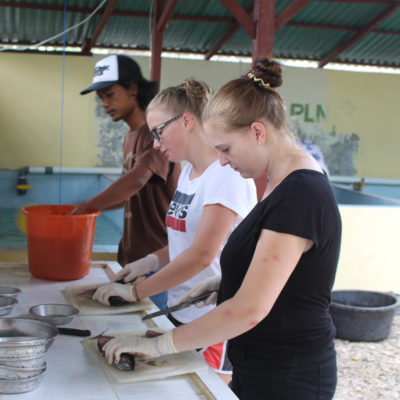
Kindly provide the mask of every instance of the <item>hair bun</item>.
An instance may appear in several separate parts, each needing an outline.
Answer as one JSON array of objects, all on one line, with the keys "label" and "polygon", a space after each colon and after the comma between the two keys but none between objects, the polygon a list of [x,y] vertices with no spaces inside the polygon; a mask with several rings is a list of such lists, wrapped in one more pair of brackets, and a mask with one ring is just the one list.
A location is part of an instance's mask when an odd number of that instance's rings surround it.
[{"label": "hair bun", "polygon": [[282,68],[280,64],[274,61],[270,60],[266,58],[259,58],[254,61],[253,68],[254,74],[257,78],[261,78],[264,82],[269,84],[271,88],[275,88],[281,86],[283,82],[282,75]]},{"label": "hair bun", "polygon": [[204,82],[193,79],[187,79],[178,87],[185,90],[188,94],[189,95],[193,97],[197,97],[201,98],[204,97],[208,98],[210,94],[210,90],[206,84]]},{"label": "hair bun", "polygon": [[203,82],[191,78],[186,80],[182,83],[176,86],[173,86],[163,89],[152,101],[147,108],[147,112],[159,107],[161,107],[176,115],[188,112],[192,113],[200,121],[204,108],[210,97],[210,91],[207,85]]}]

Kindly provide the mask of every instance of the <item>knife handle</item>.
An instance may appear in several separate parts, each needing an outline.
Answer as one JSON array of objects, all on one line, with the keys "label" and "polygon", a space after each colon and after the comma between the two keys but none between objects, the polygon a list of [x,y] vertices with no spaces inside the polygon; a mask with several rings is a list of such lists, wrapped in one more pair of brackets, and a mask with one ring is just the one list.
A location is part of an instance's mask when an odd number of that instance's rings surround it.
[{"label": "knife handle", "polygon": [[212,293],[217,292],[217,290],[212,290],[214,291],[208,291],[199,296],[192,298],[191,297],[190,304],[195,304],[208,298]]},{"label": "knife handle", "polygon": [[92,333],[88,330],[86,330],[71,328],[57,327],[59,334],[69,335],[76,336],[80,336],[84,337],[92,335],[90,334]]}]

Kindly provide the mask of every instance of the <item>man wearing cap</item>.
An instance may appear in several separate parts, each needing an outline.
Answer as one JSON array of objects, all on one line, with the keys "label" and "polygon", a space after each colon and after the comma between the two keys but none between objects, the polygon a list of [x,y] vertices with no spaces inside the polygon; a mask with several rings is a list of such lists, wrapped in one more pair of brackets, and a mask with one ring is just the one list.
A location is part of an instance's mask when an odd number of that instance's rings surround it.
[{"label": "man wearing cap", "polygon": [[165,222],[165,216],[176,187],[180,171],[180,166],[169,162],[158,150],[153,149],[153,139],[145,120],[145,110],[148,104],[157,92],[157,83],[143,78],[139,65],[130,57],[119,55],[113,55],[103,59],[96,63],[93,81],[91,86],[81,92],[81,95],[96,91],[105,110],[114,121],[124,120],[131,129],[125,135],[123,147],[123,169],[122,176],[97,195],[78,206],[74,213],[81,214],[97,210],[113,209],[124,206],[124,228],[118,251],[118,261],[122,266],[139,259],[167,245],[167,236]]}]

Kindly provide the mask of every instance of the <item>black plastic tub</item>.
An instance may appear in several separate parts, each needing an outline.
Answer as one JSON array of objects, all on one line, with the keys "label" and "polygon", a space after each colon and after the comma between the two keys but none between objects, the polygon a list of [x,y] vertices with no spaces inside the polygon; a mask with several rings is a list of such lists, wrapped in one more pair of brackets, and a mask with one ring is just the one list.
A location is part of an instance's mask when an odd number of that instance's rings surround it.
[{"label": "black plastic tub", "polygon": [[389,293],[359,290],[338,290],[332,292],[332,298],[330,308],[330,312],[335,326],[337,330],[336,337],[342,339],[353,341],[379,341],[385,339],[389,336],[396,309],[399,305],[399,301],[397,297]]}]

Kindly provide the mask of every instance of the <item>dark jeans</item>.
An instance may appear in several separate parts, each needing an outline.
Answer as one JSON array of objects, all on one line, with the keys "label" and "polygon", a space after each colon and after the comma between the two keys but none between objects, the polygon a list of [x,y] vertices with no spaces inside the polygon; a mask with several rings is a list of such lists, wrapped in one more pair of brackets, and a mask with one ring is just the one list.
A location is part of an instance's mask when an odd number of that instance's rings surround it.
[{"label": "dark jeans", "polygon": [[236,344],[230,344],[228,354],[233,366],[233,374],[231,388],[240,400],[331,400],[335,392],[337,381],[336,353],[333,342],[317,352],[311,353],[303,353],[287,349],[282,349],[278,351],[268,351],[254,350],[246,351]]}]

